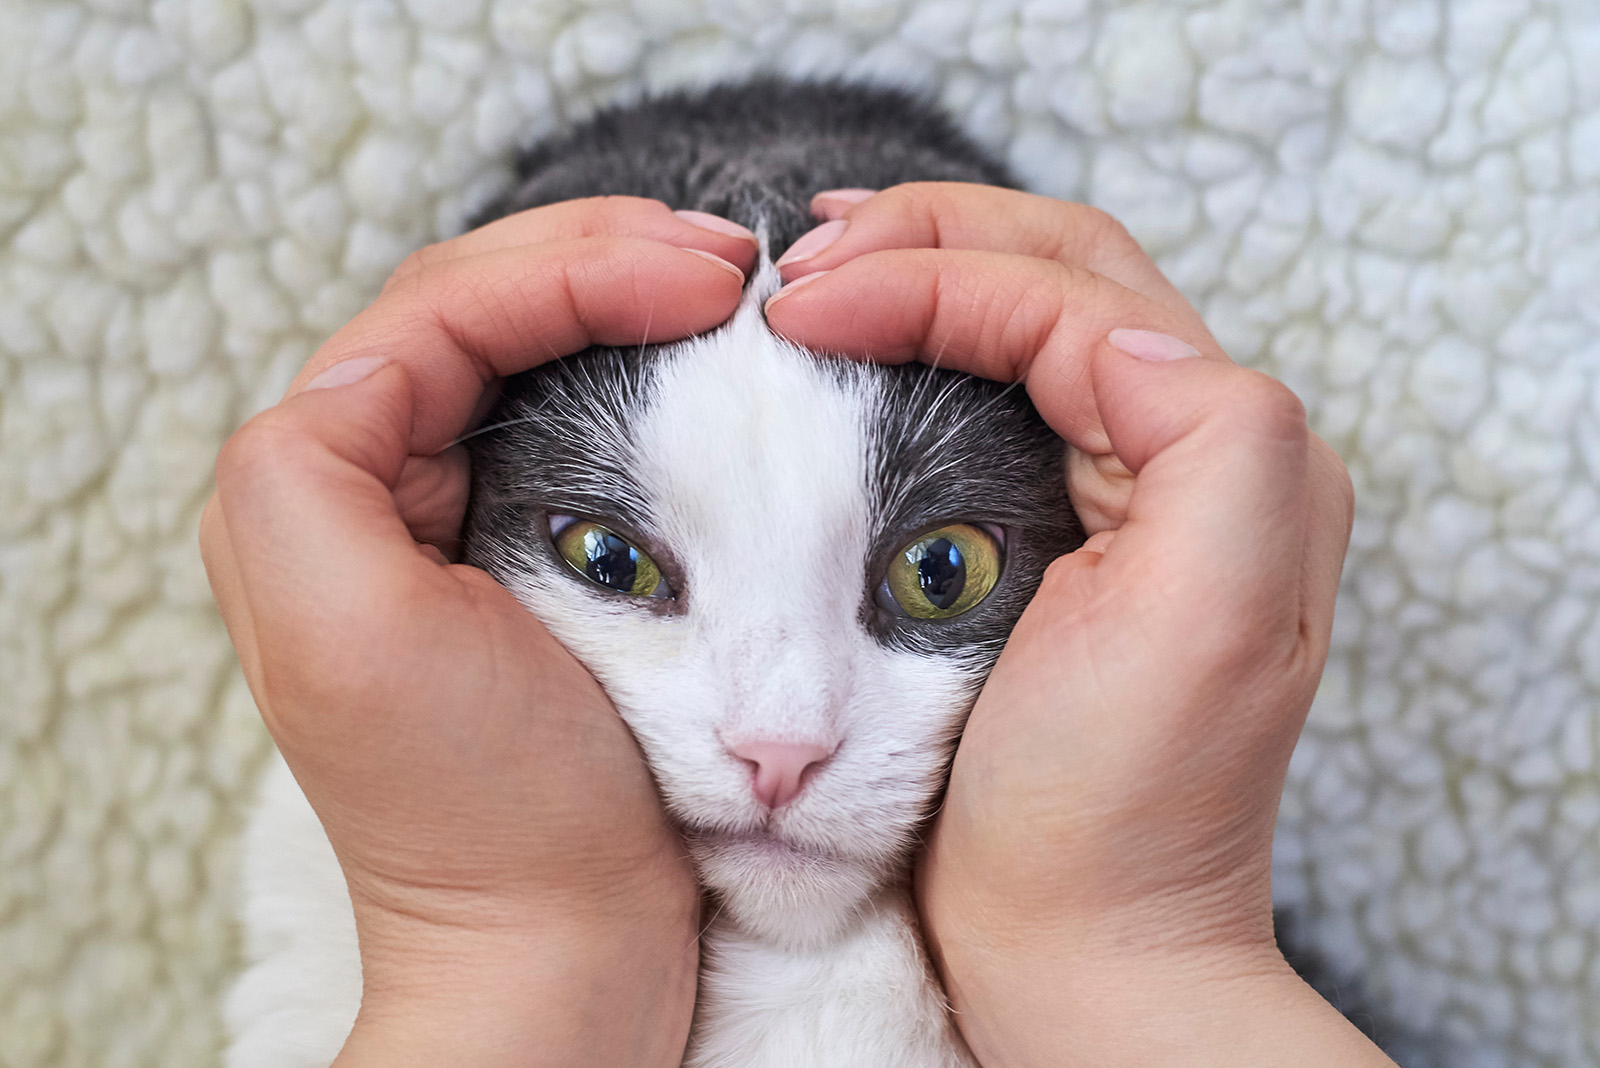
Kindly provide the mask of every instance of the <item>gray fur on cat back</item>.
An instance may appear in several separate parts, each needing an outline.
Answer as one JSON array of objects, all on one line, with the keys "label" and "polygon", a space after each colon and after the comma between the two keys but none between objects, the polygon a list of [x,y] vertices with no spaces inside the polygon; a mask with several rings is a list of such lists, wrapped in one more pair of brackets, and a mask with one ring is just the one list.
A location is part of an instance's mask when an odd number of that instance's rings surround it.
[{"label": "gray fur on cat back", "polygon": [[636,104],[607,108],[569,132],[534,145],[519,158],[517,186],[473,221],[475,226],[512,212],[569,199],[601,195],[629,195],[660,199],[676,210],[693,209],[720,215],[754,229],[765,223],[773,256],[817,224],[808,207],[811,195],[824,189],[850,187],[881,188],[909,181],[960,181],[1015,187],[1009,172],[959,131],[944,114],[907,92],[826,82],[799,82],[764,78],[697,92],[675,92]]}]

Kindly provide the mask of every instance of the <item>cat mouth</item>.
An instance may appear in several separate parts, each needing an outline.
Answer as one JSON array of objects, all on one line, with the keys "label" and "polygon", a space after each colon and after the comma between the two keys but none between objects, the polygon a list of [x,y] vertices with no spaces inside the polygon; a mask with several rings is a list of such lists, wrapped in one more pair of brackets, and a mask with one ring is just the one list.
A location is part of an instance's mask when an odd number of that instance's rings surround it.
[{"label": "cat mouth", "polygon": [[686,828],[686,837],[692,850],[701,855],[713,855],[722,860],[739,860],[748,863],[765,863],[788,867],[802,867],[825,864],[836,864],[845,859],[835,851],[794,839],[774,829],[764,827],[742,830]]}]

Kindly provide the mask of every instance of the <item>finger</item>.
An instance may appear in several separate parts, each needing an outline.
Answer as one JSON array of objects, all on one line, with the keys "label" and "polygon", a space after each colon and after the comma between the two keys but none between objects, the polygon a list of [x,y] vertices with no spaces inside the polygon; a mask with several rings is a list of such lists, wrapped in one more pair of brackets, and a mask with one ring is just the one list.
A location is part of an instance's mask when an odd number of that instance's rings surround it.
[{"label": "finger", "polygon": [[842,217],[848,213],[851,208],[877,194],[881,190],[866,188],[840,188],[823,191],[813,196],[810,206],[813,215],[824,221]]},{"label": "finger", "polygon": [[780,290],[767,304],[768,323],[781,334],[816,349],[892,363],[917,358],[1000,381],[1023,381],[1043,417],[1072,445],[1093,455],[1110,449],[1090,388],[1087,357],[1113,328],[1141,329],[1181,337],[1214,361],[1228,361],[1211,336],[1187,317],[1096,272],[1051,260],[993,252],[911,249],[872,252]]},{"label": "finger", "polygon": [[1194,358],[1155,363],[1117,350],[1107,340],[1092,355],[1092,388],[1114,450],[1136,477],[1124,518],[1094,577],[1103,590],[1125,591],[1127,615],[1156,648],[1172,649],[1213,671],[1238,670],[1242,657],[1272,664],[1274,652],[1292,656],[1302,637],[1307,544],[1326,517],[1307,508],[1311,440],[1301,403],[1286,387],[1264,375],[1217,361]]},{"label": "finger", "polygon": [[470,489],[470,461],[465,447],[458,445],[432,456],[408,456],[392,494],[396,510],[415,541],[438,549],[442,560],[453,561],[459,558],[461,530]]},{"label": "finger", "polygon": [[1307,630],[1323,640],[1319,656],[1324,656],[1344,561],[1347,553],[1354,515],[1354,491],[1348,470],[1332,448],[1313,434],[1308,464],[1307,497],[1308,511],[1304,582],[1301,593],[1301,602]]},{"label": "finger", "polygon": [[1103,530],[1089,536],[1076,551],[1083,551],[1103,555],[1115,538],[1116,530]]},{"label": "finger", "polygon": [[[1283,619],[1298,619],[1309,437],[1301,405],[1286,388],[1262,375],[1231,365],[1207,333],[1190,331],[1174,311],[1093,272],[1042,259],[966,251],[896,250],[868,254],[771,300],[767,310],[774,329],[809,346],[890,361],[918,357],[989,378],[1023,381],[1040,413],[1071,445],[1090,454],[1113,453],[1135,478],[1114,543],[1095,570],[1100,589],[1140,591],[1134,619],[1146,628],[1192,627],[1194,615],[1171,611],[1177,601],[1221,618],[1245,617],[1263,633],[1284,634]],[[1113,347],[1109,335],[1116,328],[1158,333],[1122,335],[1124,343],[1156,357],[1163,335],[1175,354],[1192,353],[1197,357],[1162,361],[1140,358]],[[1187,634],[1166,637],[1207,656],[1239,636],[1225,633],[1194,640]]]},{"label": "finger", "polygon": [[1125,519],[1135,477],[1112,451],[1093,453],[1069,448],[1067,466],[1067,481],[1068,495],[1075,511],[1089,536],[1114,529]]},{"label": "finger", "polygon": [[470,254],[425,267],[400,280],[336,334],[311,359],[290,388],[293,394],[333,365],[361,357],[391,361],[402,367],[411,391],[409,450],[418,456],[437,453],[466,428],[488,385],[495,380],[594,344],[630,345],[672,339],[704,331],[725,320],[737,304],[744,281],[739,269],[704,254],[638,238],[605,237],[580,239]]},{"label": "finger", "polygon": [[407,465],[412,395],[403,364],[391,360],[359,380],[338,387],[307,389],[250,420],[225,444],[217,464],[217,505],[237,574],[237,586],[246,594],[263,672],[270,675],[274,665],[294,665],[298,677],[356,690],[384,685],[383,678],[356,680],[339,676],[364,660],[328,650],[329,636],[362,635],[362,640],[382,642],[378,630],[437,625],[438,619],[416,619],[415,605],[428,604],[433,614],[454,599],[443,570],[416,550],[416,542],[397,512],[393,491]]},{"label": "finger", "polygon": [[636,197],[611,196],[579,199],[525,210],[502,218],[454,238],[422,248],[404,259],[385,284],[385,288],[419,271],[462,257],[543,243],[593,237],[637,237],[707,252],[729,261],[747,273],[753,268],[758,248],[758,237],[746,228],[721,217],[698,211],[674,211],[661,201]]},{"label": "finger", "polygon": [[[1199,316],[1121,224],[1109,214],[1089,206],[992,186],[950,182],[902,184],[851,204],[860,190],[825,191],[813,199],[813,209],[829,221],[799,240],[777,263],[785,280],[834,268],[864,253],[893,248],[937,248],[1005,252],[1047,259],[1097,272],[1199,324]],[[813,235],[833,239],[821,247],[808,244]]]},{"label": "finger", "polygon": [[253,693],[258,691],[259,665],[254,626],[244,588],[233,553],[226,525],[217,495],[213,494],[206,504],[201,518],[199,539],[202,559],[219,611]]}]

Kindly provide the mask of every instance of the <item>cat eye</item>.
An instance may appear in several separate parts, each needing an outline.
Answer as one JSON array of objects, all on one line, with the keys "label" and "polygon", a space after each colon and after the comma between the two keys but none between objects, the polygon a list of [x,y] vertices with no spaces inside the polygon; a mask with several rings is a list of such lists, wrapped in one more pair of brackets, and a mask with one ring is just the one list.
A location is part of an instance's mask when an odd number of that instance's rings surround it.
[{"label": "cat eye", "polygon": [[893,554],[878,594],[879,605],[892,612],[923,620],[952,619],[972,609],[992,591],[1001,572],[1002,554],[999,539],[981,527],[969,524],[953,524],[922,535]]},{"label": "cat eye", "polygon": [[638,597],[670,597],[671,593],[655,561],[631,542],[596,522],[559,515],[550,515],[550,522],[553,542],[560,556],[580,574],[599,585],[616,592]]}]

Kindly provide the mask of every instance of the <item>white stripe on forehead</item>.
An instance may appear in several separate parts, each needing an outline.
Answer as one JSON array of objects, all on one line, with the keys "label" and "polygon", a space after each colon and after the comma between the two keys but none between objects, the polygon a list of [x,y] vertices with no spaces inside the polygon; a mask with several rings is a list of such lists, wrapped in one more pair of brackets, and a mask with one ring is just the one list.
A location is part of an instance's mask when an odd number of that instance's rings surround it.
[{"label": "white stripe on forehead", "polygon": [[687,595],[692,603],[715,597],[720,610],[770,587],[791,614],[802,603],[825,603],[854,615],[864,594],[862,565],[871,539],[868,485],[868,425],[879,409],[877,384],[845,367],[825,367],[814,356],[772,335],[761,314],[761,303],[778,282],[770,265],[757,276],[732,320],[713,334],[689,342],[657,368],[645,411],[634,431],[639,460],[637,473],[659,536],[677,553],[687,573]]}]

